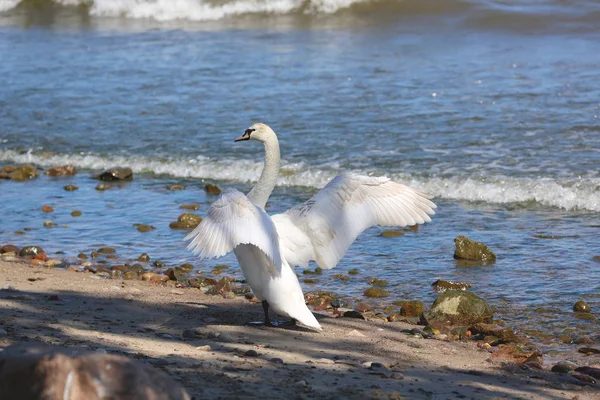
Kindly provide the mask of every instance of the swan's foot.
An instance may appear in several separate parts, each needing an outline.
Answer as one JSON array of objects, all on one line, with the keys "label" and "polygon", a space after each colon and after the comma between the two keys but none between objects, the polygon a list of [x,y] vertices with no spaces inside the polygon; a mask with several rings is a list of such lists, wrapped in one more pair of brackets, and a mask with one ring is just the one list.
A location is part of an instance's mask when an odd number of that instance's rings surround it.
[{"label": "swan's foot", "polygon": [[289,321],[271,321],[268,314],[269,306],[267,301],[263,299],[262,304],[264,315],[264,322],[256,321],[246,323],[253,326],[259,326],[263,325],[269,327],[277,327],[296,326],[296,320],[292,319]]}]

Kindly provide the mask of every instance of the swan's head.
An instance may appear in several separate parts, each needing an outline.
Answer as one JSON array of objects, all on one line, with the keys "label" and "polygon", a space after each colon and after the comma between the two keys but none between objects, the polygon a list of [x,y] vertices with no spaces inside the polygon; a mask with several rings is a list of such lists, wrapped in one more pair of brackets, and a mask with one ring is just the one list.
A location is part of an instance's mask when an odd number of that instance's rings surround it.
[{"label": "swan's head", "polygon": [[246,129],[243,135],[235,139],[235,142],[241,141],[252,140],[256,140],[263,143],[276,136],[274,132],[268,125],[261,123],[257,123]]}]

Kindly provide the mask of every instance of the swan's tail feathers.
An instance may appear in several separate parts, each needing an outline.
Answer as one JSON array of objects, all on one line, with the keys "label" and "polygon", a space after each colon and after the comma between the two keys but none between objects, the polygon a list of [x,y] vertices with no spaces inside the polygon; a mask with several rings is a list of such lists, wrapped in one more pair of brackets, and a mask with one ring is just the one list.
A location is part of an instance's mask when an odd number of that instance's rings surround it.
[{"label": "swan's tail feathers", "polygon": [[289,315],[303,325],[310,328],[318,331],[322,331],[322,327],[317,320],[311,311],[307,307],[303,307],[302,309],[295,311],[294,315]]}]

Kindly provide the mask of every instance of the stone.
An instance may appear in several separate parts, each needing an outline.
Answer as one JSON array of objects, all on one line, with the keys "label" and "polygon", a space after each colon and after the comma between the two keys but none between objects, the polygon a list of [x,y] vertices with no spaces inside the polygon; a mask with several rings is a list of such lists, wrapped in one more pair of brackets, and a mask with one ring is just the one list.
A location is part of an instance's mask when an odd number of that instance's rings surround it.
[{"label": "stone", "polygon": [[191,203],[187,204],[184,204],[180,205],[181,210],[182,209],[189,210],[196,210],[200,209],[200,204],[196,203]]},{"label": "stone", "polygon": [[205,192],[210,195],[217,195],[221,194],[221,190],[217,185],[211,184],[206,184],[204,188]]},{"label": "stone", "polygon": [[54,211],[53,207],[47,204],[46,204],[42,207],[42,211],[45,213],[49,213],[54,212]]},{"label": "stone", "polygon": [[102,247],[97,250],[98,253],[105,254],[115,254],[116,252],[117,251],[113,248],[109,247]]},{"label": "stone", "polygon": [[45,262],[46,256],[46,254],[42,248],[37,246],[25,246],[20,250],[19,255],[21,257],[30,257],[36,259],[42,259],[42,257]]},{"label": "stone", "polygon": [[149,262],[150,260],[150,258],[148,254],[146,253],[142,253],[137,259],[137,261],[144,262]]},{"label": "stone", "polygon": [[574,370],[577,366],[576,364],[569,362],[561,361],[563,362],[559,362],[553,366],[552,365],[551,371],[557,373],[566,374]]},{"label": "stone", "polygon": [[503,343],[516,342],[523,341],[514,332],[511,328],[503,327],[495,324],[477,323],[468,329],[474,334],[479,334],[485,337],[491,337],[495,338],[495,343],[490,342],[484,338],[484,342],[485,341],[492,345],[497,345]]},{"label": "stone", "polygon": [[19,254],[20,253],[20,249],[16,246],[11,244],[7,244],[0,247],[0,254],[4,254],[9,253]]},{"label": "stone", "polygon": [[360,271],[359,270],[355,268],[356,269],[352,269],[348,271],[348,274],[351,275],[355,275],[359,274]]},{"label": "stone", "polygon": [[187,277],[185,271],[184,271],[179,267],[175,267],[173,268],[169,268],[165,273],[169,278],[171,280],[179,282],[185,282],[187,281]]},{"label": "stone", "polygon": [[385,237],[396,237],[403,236],[405,232],[393,230],[385,230],[380,233],[380,236]]},{"label": "stone", "polygon": [[21,182],[37,178],[39,174],[38,170],[34,167],[30,165],[23,165],[16,167],[8,165],[0,169],[0,179],[10,179],[14,181]]},{"label": "stone", "polygon": [[576,319],[585,320],[595,320],[597,319],[596,316],[590,313],[580,312],[578,312],[574,314],[574,316]]},{"label": "stone", "polygon": [[352,310],[344,312],[343,317],[348,318],[353,318],[360,319],[364,320],[365,319],[361,312],[355,311],[356,310]]},{"label": "stone", "polygon": [[592,260],[600,263],[600,255],[592,257]]},{"label": "stone", "polygon": [[405,317],[419,317],[426,309],[424,303],[420,301],[408,301],[401,305],[400,314]]},{"label": "stone", "polygon": [[471,285],[465,282],[457,282],[442,280],[437,280],[431,285],[435,291],[441,293],[447,290],[466,290],[472,287]]},{"label": "stone", "polygon": [[496,255],[483,243],[474,241],[462,235],[456,237],[454,240],[456,246],[454,256],[455,259],[463,259],[477,261],[484,263],[491,263],[496,261]]},{"label": "stone", "polygon": [[1,328],[0,329],[0,337],[6,337],[8,336],[8,332],[5,330]]},{"label": "stone", "polygon": [[598,367],[583,366],[575,368],[575,371],[592,377],[600,380],[600,368]]},{"label": "stone", "polygon": [[170,223],[169,227],[172,229],[190,229],[194,228],[202,221],[201,217],[195,214],[191,213],[184,213],[179,216],[177,221]]},{"label": "stone", "polygon": [[53,167],[45,172],[44,174],[52,177],[56,177],[73,176],[77,174],[77,170],[75,166],[69,165],[64,165],[60,166],[57,166]]},{"label": "stone", "polygon": [[78,210],[75,210],[71,212],[71,216],[76,217],[78,217],[82,215],[83,214],[82,212]]},{"label": "stone", "polygon": [[331,306],[334,308],[344,308],[348,307],[348,303],[345,301],[341,299],[335,299],[331,301]]},{"label": "stone", "polygon": [[576,373],[577,372],[573,372],[569,374],[571,375],[570,376],[582,382],[583,382],[595,385],[597,381],[592,377],[586,374]]},{"label": "stone", "polygon": [[581,347],[583,348],[579,348],[578,351],[579,353],[588,354],[600,354],[600,349],[595,348],[591,347]]},{"label": "stone", "polygon": [[258,353],[256,350],[252,350],[252,349],[245,352],[244,355],[248,357],[258,357],[259,354]]},{"label": "stone", "polygon": [[131,168],[112,168],[107,170],[106,170],[99,174],[94,176],[94,178],[99,180],[106,181],[113,181],[130,180],[134,177]]},{"label": "stone", "polygon": [[185,190],[185,186],[177,184],[167,185],[166,188],[167,190],[174,191]]},{"label": "stone", "polygon": [[381,287],[385,287],[388,285],[388,281],[376,278],[369,278],[368,281],[368,283],[374,286]]},{"label": "stone", "polygon": [[491,306],[484,300],[474,293],[460,290],[449,290],[439,295],[428,312],[424,312],[423,316],[427,325],[431,325],[435,322],[444,323],[448,323],[454,325],[471,325],[480,322],[486,322],[492,319],[493,313]]},{"label": "stone", "polygon": [[137,224],[137,231],[142,233],[149,232],[155,229],[155,227],[150,225],[142,224]]},{"label": "stone", "polygon": [[80,353],[71,349],[38,345],[15,345],[7,348],[0,355],[0,393],[10,399],[40,399],[44,398],[87,399],[115,399],[120,398],[139,399],[160,399],[189,400],[190,396],[179,384],[174,382],[168,375],[146,364],[117,355],[101,354],[97,352]]},{"label": "stone", "polygon": [[578,301],[574,304],[573,309],[574,312],[582,312],[587,313],[591,312],[591,308],[590,307],[585,301],[581,300],[579,301]]},{"label": "stone", "polygon": [[79,189],[79,187],[75,185],[66,185],[65,187],[64,185],[64,190],[67,191],[75,191]]},{"label": "stone", "polygon": [[112,188],[112,186],[104,183],[99,183],[95,188],[95,190],[99,191],[103,191],[108,190]]},{"label": "stone", "polygon": [[389,296],[388,292],[380,288],[372,287],[367,289],[366,289],[364,293],[364,296],[374,298],[380,298]]}]

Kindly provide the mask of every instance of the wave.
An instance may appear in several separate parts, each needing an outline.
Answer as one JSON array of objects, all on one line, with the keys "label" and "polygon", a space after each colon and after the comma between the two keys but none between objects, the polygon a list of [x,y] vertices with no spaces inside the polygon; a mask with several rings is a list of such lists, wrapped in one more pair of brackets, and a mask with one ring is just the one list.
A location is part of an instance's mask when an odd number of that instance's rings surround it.
[{"label": "wave", "polygon": [[[407,173],[393,173],[388,175],[392,179],[424,191],[437,198],[501,204],[518,203],[534,203],[569,210],[586,210],[600,212],[600,178],[588,178],[566,179],[495,176],[474,178],[470,176],[430,177],[415,176]],[[109,156],[105,157],[93,154],[65,154],[22,152],[11,150],[0,150],[0,162],[29,163],[45,168],[58,165],[71,164],[81,169],[100,170],[117,166],[130,168],[136,173],[147,173],[176,177],[249,183],[257,181],[262,169],[262,163],[248,160],[216,159],[201,156],[194,158],[155,158],[143,156]],[[278,184],[282,186],[296,186],[321,188],[342,171],[339,165],[333,163],[311,168],[303,163],[289,163],[283,162]],[[369,171],[356,170],[357,173],[369,174]]]},{"label": "wave", "polygon": [[596,2],[586,1],[567,3],[556,0],[360,0],[0,0],[0,13],[17,9],[35,12],[53,12],[57,9],[76,8],[79,14],[82,10],[95,17],[111,17],[135,19],[147,19],[161,22],[174,21],[215,21],[245,15],[329,15],[354,9],[360,18],[371,15],[396,13],[404,15],[453,15],[471,18],[470,24],[510,26],[526,23],[549,24],[562,21],[596,23],[600,12]]}]

